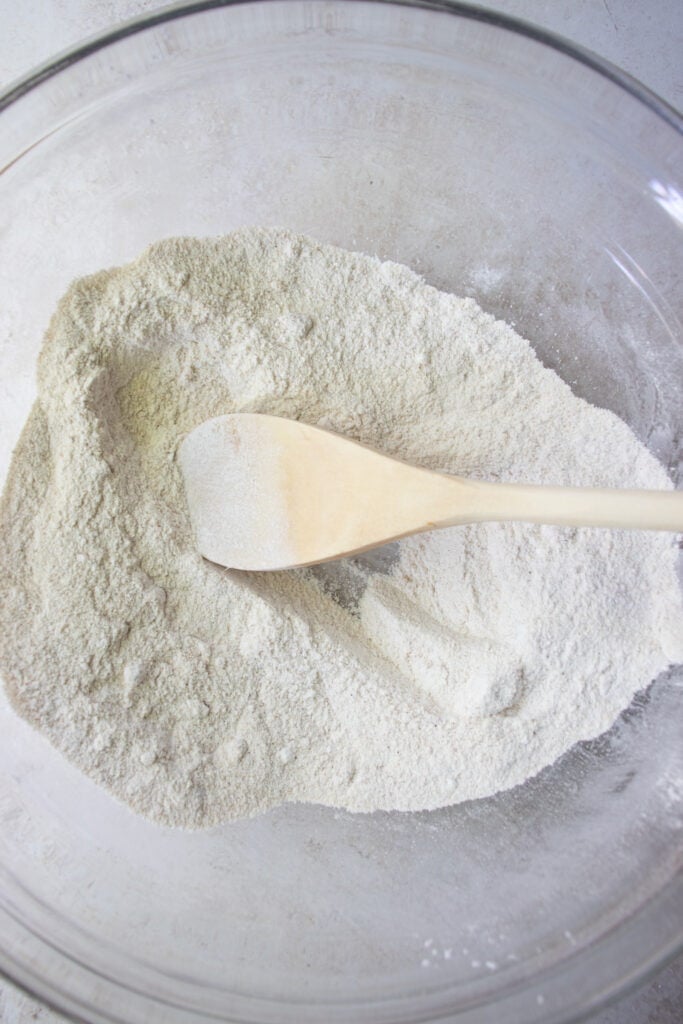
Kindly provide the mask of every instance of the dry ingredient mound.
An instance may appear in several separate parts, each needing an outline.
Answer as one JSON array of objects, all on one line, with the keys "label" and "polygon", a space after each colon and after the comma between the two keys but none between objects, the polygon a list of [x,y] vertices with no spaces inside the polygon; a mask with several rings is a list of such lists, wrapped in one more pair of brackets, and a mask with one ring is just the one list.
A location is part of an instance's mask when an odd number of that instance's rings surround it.
[{"label": "dry ingredient mound", "polygon": [[670,487],[665,471],[618,418],[577,398],[510,327],[486,314],[473,301],[438,292],[405,267],[313,242],[284,231],[249,229],[216,240],[173,239],[153,245],[134,263],[80,280],[71,287],[53,318],[39,360],[39,396],[17,448],[0,509],[0,668],[13,706],[73,762],[137,811],[165,824],[200,828],[289,801],[314,801],[358,811],[434,808],[522,783],[577,742],[605,731],[636,692],[681,655],[680,603],[671,535],[496,524],[459,528],[404,541],[369,559],[274,575],[231,572],[202,561],[193,544],[175,452],[184,434],[208,418],[233,411],[262,411],[322,425],[421,466],[482,478],[580,485]]}]

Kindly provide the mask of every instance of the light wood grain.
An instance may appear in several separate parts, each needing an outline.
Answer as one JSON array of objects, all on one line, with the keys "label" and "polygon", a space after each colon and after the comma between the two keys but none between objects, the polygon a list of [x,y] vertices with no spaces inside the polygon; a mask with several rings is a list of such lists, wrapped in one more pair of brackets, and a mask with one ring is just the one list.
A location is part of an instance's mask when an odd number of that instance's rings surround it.
[{"label": "light wood grain", "polygon": [[179,463],[184,476],[188,505],[200,552],[210,560],[237,569],[270,570],[298,567],[351,555],[412,534],[481,521],[518,521],[559,525],[683,531],[683,492],[544,487],[480,482],[419,469],[325,430],[282,418],[256,414],[237,414],[209,420],[187,435],[179,450]]}]

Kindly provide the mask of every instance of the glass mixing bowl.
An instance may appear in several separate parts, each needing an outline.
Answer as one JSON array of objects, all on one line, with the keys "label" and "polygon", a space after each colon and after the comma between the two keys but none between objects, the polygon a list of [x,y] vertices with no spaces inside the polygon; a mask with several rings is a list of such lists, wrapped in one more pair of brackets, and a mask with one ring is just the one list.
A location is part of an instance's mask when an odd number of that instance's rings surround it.
[{"label": "glass mixing bowl", "polygon": [[[160,236],[216,234],[244,224],[279,225],[410,264],[436,286],[475,296],[486,309],[511,321],[577,393],[618,413],[676,475],[682,424],[683,360],[675,287],[683,253],[682,136],[678,115],[619,71],[536,29],[464,5],[277,1],[265,3],[198,3],[173,8],[101,37],[36,72],[5,95],[0,121],[0,452],[2,474],[34,393],[34,361],[49,314],[72,277],[126,260]],[[258,818],[195,834],[159,828],[133,815],[77,772],[3,704],[0,710],[0,966],[10,978],[59,1008],[92,1022],[395,1022],[434,1021],[530,1023],[574,1020],[651,971],[680,948],[682,924],[683,747],[677,716],[682,676],[672,671],[640,696],[605,737],[578,746],[537,777],[512,791],[433,813],[353,815],[315,806],[289,806]]]}]

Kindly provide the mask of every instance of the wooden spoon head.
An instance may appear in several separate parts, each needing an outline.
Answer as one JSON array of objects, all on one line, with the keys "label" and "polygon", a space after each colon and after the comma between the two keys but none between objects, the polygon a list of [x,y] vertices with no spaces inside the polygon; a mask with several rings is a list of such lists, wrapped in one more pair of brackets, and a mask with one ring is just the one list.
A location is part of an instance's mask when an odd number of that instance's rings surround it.
[{"label": "wooden spoon head", "polygon": [[420,525],[415,503],[416,485],[435,475],[398,462],[330,432],[295,421],[261,414],[231,414],[207,421],[188,434],[178,449],[178,460],[183,475],[189,510],[199,550],[205,558],[231,568],[250,570],[273,570],[308,565],[363,551],[413,531]]}]

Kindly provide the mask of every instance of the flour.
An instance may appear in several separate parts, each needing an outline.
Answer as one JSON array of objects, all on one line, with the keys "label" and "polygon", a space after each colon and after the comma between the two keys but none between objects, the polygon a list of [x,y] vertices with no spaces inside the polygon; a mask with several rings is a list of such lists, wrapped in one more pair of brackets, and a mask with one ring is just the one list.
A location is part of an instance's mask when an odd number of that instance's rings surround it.
[{"label": "flour", "polygon": [[103,272],[73,284],[53,319],[39,361],[39,396],[16,452],[0,512],[0,666],[13,706],[72,761],[136,810],[164,824],[203,827],[291,800],[315,801],[356,810],[430,808],[488,794],[524,781],[578,741],[604,732],[637,691],[683,653],[672,536],[506,524],[476,525],[413,538],[356,561],[280,574],[239,574],[202,561],[193,544],[175,451],[187,432],[210,417],[233,411],[268,412],[319,424],[425,467],[484,478],[580,485],[669,487],[665,471],[614,415],[589,406],[537,361],[528,343],[467,300],[437,292],[404,267],[324,246],[281,231],[244,230],[222,239],[161,241],[129,267]]}]

